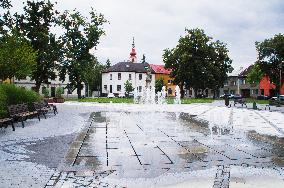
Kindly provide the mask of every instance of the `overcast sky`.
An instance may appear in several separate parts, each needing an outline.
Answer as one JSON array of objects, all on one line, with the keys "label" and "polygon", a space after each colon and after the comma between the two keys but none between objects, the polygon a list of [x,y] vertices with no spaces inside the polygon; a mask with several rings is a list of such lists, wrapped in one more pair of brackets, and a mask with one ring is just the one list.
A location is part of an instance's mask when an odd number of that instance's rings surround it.
[{"label": "overcast sky", "polygon": [[[230,56],[233,60],[233,67],[247,66],[255,61],[257,56],[254,43],[269,38],[278,33],[284,33],[284,0],[74,0],[58,0],[56,6],[59,11],[77,9],[83,14],[87,16],[93,6],[97,12],[103,13],[110,24],[105,24],[106,36],[102,37],[99,45],[94,53],[102,63],[109,58],[112,64],[128,59],[131,48],[132,41],[132,37],[135,37],[136,48],[138,55],[139,62],[145,53],[147,62],[154,64],[162,64],[162,55],[165,48],[174,48],[180,36],[185,34],[185,28],[201,28],[205,30],[206,34],[227,44],[230,52]],[[11,0],[14,6],[14,10],[20,11],[23,7],[21,0]]]}]

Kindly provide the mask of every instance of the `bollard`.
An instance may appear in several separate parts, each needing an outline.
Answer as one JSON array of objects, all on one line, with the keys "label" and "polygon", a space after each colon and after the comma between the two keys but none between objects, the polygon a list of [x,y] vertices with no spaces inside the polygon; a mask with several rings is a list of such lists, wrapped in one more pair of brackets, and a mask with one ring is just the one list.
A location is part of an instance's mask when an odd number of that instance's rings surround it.
[{"label": "bollard", "polygon": [[256,110],[257,110],[257,106],[255,100],[253,103],[253,109]]},{"label": "bollard", "polygon": [[229,106],[229,98],[227,97],[225,97],[225,105],[228,106]]}]

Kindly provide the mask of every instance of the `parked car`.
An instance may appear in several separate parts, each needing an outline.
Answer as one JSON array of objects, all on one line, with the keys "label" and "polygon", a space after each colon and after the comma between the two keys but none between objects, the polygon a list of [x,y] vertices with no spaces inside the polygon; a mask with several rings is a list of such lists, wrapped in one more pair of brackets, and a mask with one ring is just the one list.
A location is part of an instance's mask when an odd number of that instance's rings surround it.
[{"label": "parked car", "polygon": [[107,97],[108,98],[114,98],[115,97],[113,93],[109,93]]},{"label": "parked car", "polygon": [[[277,97],[272,97],[271,100],[279,100],[280,97],[280,101],[284,101],[284,95],[280,95]],[[279,98],[278,99],[278,97],[279,97]]]},{"label": "parked car", "polygon": [[242,96],[240,95],[233,95],[233,97],[231,98],[236,99],[242,99]]},{"label": "parked car", "polygon": [[226,97],[230,99],[231,99],[235,96],[232,94],[224,94],[219,97],[221,98],[226,98]]},{"label": "parked car", "polygon": [[268,100],[270,98],[267,96],[263,95],[259,95],[258,97],[257,95],[257,100]]},{"label": "parked car", "polygon": [[125,98],[125,93],[119,93],[118,96],[120,98]]}]

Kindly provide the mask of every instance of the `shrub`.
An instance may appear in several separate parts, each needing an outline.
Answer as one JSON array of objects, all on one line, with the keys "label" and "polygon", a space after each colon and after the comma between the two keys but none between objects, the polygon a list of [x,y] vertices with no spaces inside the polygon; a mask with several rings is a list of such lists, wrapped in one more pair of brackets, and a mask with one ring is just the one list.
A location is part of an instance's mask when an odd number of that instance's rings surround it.
[{"label": "shrub", "polygon": [[50,90],[47,88],[43,88],[43,94],[45,98],[48,98],[50,93]]},{"label": "shrub", "polygon": [[7,108],[6,110],[7,103],[6,105],[7,99],[6,94],[4,92],[0,87],[0,118],[3,118],[7,116]]},{"label": "shrub", "polygon": [[27,103],[31,106],[32,102],[36,102],[40,100],[41,98],[39,94],[31,90],[26,90],[22,88],[16,86],[12,84],[0,84],[0,106],[1,104],[0,111],[0,117],[7,116],[7,106],[10,105],[14,104]]},{"label": "shrub", "polygon": [[62,94],[64,94],[64,90],[63,87],[57,87],[56,90],[56,97],[58,98],[62,98]]}]

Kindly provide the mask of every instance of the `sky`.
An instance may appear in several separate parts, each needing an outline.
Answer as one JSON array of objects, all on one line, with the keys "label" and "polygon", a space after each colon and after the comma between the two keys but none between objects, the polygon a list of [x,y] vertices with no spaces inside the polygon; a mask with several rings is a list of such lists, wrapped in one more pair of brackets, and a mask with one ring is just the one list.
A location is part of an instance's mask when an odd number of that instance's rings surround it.
[{"label": "sky", "polygon": [[[56,6],[59,11],[78,9],[86,17],[92,6],[98,13],[102,13],[109,22],[109,24],[105,24],[106,35],[101,38],[96,50],[92,51],[102,64],[109,58],[112,64],[129,59],[129,54],[131,50],[132,38],[135,37],[135,42],[138,61],[142,60],[142,55],[145,54],[147,62],[153,64],[163,64],[162,55],[164,49],[176,47],[179,37],[185,35],[185,28],[191,29],[196,28],[204,29],[206,34],[227,44],[230,56],[233,61],[233,66],[236,70],[240,67],[246,67],[256,61],[257,55],[255,47],[255,42],[270,38],[279,33],[284,33],[284,0],[74,0],[73,0],[58,0]],[[22,0],[12,0],[13,10],[19,12],[22,10],[23,5]]]}]

